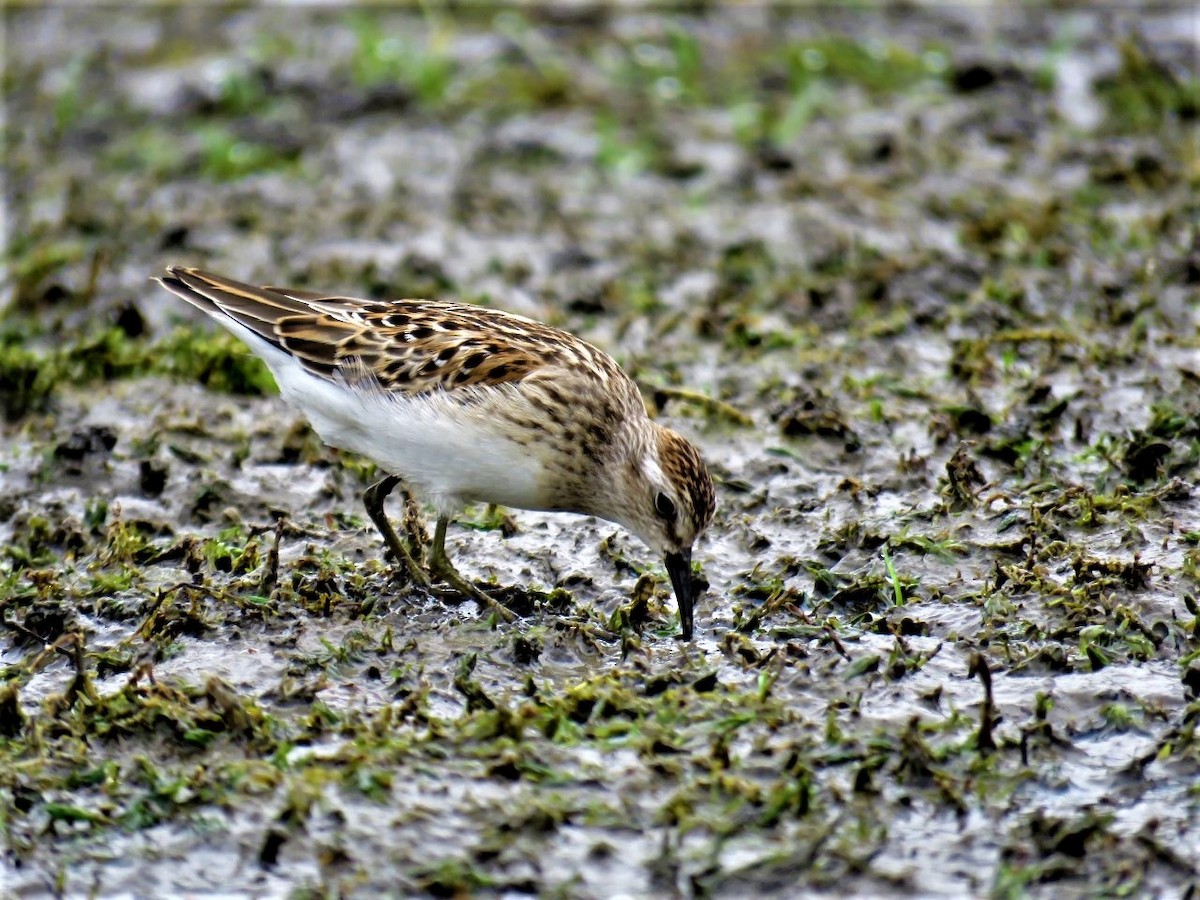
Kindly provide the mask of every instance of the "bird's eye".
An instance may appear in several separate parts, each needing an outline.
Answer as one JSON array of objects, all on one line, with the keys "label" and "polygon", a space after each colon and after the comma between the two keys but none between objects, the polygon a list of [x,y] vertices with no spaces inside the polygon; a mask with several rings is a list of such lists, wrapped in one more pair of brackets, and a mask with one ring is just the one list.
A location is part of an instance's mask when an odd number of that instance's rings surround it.
[{"label": "bird's eye", "polygon": [[674,519],[676,515],[676,507],[673,501],[664,492],[659,492],[655,499],[655,508],[658,515],[664,519],[669,521]]}]

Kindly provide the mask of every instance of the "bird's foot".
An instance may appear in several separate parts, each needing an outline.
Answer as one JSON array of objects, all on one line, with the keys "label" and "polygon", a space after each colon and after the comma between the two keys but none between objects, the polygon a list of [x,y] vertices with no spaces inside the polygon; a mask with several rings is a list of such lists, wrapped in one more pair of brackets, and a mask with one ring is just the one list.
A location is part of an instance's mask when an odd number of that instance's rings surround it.
[{"label": "bird's foot", "polygon": [[[406,509],[404,525],[409,541],[408,547],[401,541],[384,510],[384,502],[393,489],[402,483],[397,476],[387,476],[365,490],[363,497],[366,510],[380,532],[399,569],[398,574],[403,574],[405,582],[428,588],[431,579],[417,561],[423,554],[424,539],[413,526],[411,518],[415,505],[409,496],[405,493]],[[419,510],[415,510],[418,526],[423,527],[419,517]]]},{"label": "bird's foot", "polygon": [[385,533],[384,537],[388,550],[396,562],[395,576],[405,583],[428,589],[431,585],[430,577],[390,527],[391,534]]},{"label": "bird's foot", "polygon": [[475,601],[483,608],[491,610],[503,621],[510,623],[516,620],[515,614],[463,576],[456,570],[443,553],[431,553],[430,562],[430,572],[435,578],[444,582],[461,595]]}]

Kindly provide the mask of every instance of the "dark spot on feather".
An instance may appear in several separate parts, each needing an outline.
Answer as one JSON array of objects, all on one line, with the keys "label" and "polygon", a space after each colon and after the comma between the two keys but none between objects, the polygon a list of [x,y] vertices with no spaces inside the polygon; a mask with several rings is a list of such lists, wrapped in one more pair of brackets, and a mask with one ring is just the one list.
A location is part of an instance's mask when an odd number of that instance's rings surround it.
[{"label": "dark spot on feather", "polygon": [[545,418],[556,425],[562,426],[565,421],[563,413],[563,407],[556,404],[538,400],[533,400],[534,404],[545,414]]},{"label": "dark spot on feather", "polygon": [[402,328],[410,323],[411,319],[410,315],[399,313],[395,313],[387,316],[383,321],[388,327],[397,328]]},{"label": "dark spot on feather", "polygon": [[410,333],[413,339],[418,340],[423,340],[429,338],[434,333],[434,329],[432,327],[423,325],[413,329]]},{"label": "dark spot on feather", "polygon": [[409,380],[409,375],[407,362],[403,360],[399,360],[389,364],[385,370],[385,376],[387,380],[393,383],[402,383]]},{"label": "dark spot on feather", "polygon": [[319,360],[324,367],[330,368],[326,362],[331,356],[332,349],[329,345],[321,342],[297,338],[289,338],[285,337],[283,341],[284,347],[291,353],[297,356]]},{"label": "dark spot on feather", "polygon": [[494,381],[501,381],[508,375],[510,368],[507,364],[498,364],[493,368],[489,374],[491,379]]},{"label": "dark spot on feather", "polygon": [[483,352],[476,352],[465,359],[462,364],[464,369],[474,369],[483,363],[487,358],[487,354]]},{"label": "dark spot on feather", "polygon": [[431,359],[421,366],[417,373],[418,375],[423,376],[430,375],[438,371],[439,367],[436,360]]},{"label": "dark spot on feather", "polygon": [[457,345],[451,345],[442,349],[437,355],[437,360],[444,364],[450,360],[456,353],[459,349]]},{"label": "dark spot on feather", "polygon": [[297,357],[305,369],[323,378],[328,379],[332,377],[334,367],[330,364],[319,362],[303,357]]},{"label": "dark spot on feather", "polygon": [[[385,303],[371,303],[362,307],[365,312],[372,315],[383,315],[389,313],[391,306]],[[349,298],[331,298],[332,302]]]}]

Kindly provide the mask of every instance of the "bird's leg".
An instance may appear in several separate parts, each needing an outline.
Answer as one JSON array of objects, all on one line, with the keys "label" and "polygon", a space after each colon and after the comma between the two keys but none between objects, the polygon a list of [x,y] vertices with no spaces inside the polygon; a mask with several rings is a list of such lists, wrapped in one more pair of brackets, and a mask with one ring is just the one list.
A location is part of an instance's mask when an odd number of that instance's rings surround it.
[{"label": "bird's leg", "polygon": [[446,555],[444,544],[449,518],[445,516],[439,516],[436,525],[434,538],[429,553],[429,567],[432,575],[444,581],[461,594],[494,611],[507,623],[515,620],[514,614],[462,576],[454,567]]},{"label": "bird's leg", "polygon": [[401,481],[398,476],[388,475],[368,488],[363,495],[364,504],[370,517],[379,530],[397,562],[411,581],[424,586],[429,585],[429,578],[413,558],[413,556],[400,540],[389,520],[384,509],[384,501]]}]

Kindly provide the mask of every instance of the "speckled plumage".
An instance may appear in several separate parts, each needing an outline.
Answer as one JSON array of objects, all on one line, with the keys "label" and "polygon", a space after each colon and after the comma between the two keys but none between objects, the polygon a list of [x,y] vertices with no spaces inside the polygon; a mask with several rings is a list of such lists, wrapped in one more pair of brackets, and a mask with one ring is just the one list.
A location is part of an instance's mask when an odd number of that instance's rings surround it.
[{"label": "speckled plumage", "polygon": [[[439,555],[447,519],[469,501],[592,514],[624,524],[667,558],[687,638],[691,633],[690,571],[684,574],[693,541],[710,523],[716,505],[712,483],[699,452],[688,440],[648,419],[638,388],[609,355],[569,333],[517,315],[465,304],[415,299],[380,302],[274,287],[259,287],[175,265],[158,279],[164,287],[213,316],[249,344],[273,371],[284,397],[304,412],[325,443],[365,455],[409,485],[439,510],[439,528],[433,552]],[[366,497],[369,510],[395,553],[401,550],[382,513],[382,502],[397,478]]]}]

